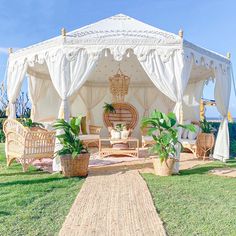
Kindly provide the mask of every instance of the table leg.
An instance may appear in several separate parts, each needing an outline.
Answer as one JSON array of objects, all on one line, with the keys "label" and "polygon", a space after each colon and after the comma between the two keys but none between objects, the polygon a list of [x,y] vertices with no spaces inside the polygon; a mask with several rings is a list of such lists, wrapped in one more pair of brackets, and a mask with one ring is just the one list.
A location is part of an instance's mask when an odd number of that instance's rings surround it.
[{"label": "table leg", "polygon": [[101,140],[99,138],[99,157],[101,157]]},{"label": "table leg", "polygon": [[139,140],[137,140],[137,159],[139,156]]}]

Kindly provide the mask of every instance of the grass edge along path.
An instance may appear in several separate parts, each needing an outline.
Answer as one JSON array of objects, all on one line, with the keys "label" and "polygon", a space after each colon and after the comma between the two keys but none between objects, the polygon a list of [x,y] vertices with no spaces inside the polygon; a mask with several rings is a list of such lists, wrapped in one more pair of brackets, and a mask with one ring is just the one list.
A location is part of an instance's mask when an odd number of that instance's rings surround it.
[{"label": "grass edge along path", "polygon": [[216,162],[181,171],[179,176],[163,177],[159,177],[152,174],[142,174],[143,177],[147,184],[153,198],[154,203],[160,216],[163,221],[168,234],[171,236],[208,235],[215,236],[220,235],[230,236],[236,235],[236,178],[230,178],[217,176],[209,174],[208,171],[215,168],[228,167],[236,167],[236,161],[232,161],[227,164]]},{"label": "grass edge along path", "polygon": [[22,172],[22,166],[15,162],[12,166],[7,168],[4,152],[4,145],[0,143],[0,235],[9,236],[44,235],[57,235],[84,181],[82,178],[65,178],[59,174],[51,174],[36,170],[34,167],[30,167],[29,171],[25,173]]}]

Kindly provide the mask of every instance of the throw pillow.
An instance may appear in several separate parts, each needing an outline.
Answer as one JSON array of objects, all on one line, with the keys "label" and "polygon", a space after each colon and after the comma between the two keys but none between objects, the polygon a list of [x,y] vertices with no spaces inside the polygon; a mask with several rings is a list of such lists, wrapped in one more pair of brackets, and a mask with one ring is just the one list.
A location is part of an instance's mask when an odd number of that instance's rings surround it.
[{"label": "throw pillow", "polygon": [[194,126],[196,130],[196,132],[193,132],[189,131],[188,134],[188,139],[193,140],[195,140],[198,134],[199,134],[200,128],[198,125],[194,125]]},{"label": "throw pillow", "polygon": [[81,131],[83,135],[87,134],[87,129],[86,120],[86,116],[83,116],[81,119]]},{"label": "throw pillow", "polygon": [[121,133],[120,132],[113,129],[110,131],[111,137],[111,139],[120,139],[121,137]]},{"label": "throw pillow", "polygon": [[[187,139],[188,135],[188,133],[189,131],[185,129],[184,129],[182,133],[182,137],[183,139]],[[191,124],[191,121],[189,120],[187,120],[183,122],[184,125]]]},{"label": "throw pillow", "polygon": [[128,139],[130,132],[130,130],[125,130],[121,131],[121,139]]}]

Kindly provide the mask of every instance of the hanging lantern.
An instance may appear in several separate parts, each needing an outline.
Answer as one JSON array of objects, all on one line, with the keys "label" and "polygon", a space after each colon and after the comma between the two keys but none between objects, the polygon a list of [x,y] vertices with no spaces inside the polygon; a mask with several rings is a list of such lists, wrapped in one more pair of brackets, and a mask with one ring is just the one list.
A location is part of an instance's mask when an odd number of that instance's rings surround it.
[{"label": "hanging lantern", "polygon": [[130,77],[127,76],[123,74],[119,67],[118,73],[113,76],[109,78],[110,91],[112,95],[112,101],[115,102],[124,102],[124,98],[128,93],[129,85],[130,81]]}]

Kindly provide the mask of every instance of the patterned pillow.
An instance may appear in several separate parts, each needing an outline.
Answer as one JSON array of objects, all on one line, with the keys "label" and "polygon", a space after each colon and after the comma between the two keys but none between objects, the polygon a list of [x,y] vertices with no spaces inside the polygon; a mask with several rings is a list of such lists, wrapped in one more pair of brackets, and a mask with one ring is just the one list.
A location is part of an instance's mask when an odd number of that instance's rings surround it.
[{"label": "patterned pillow", "polygon": [[120,139],[121,137],[121,133],[120,132],[115,130],[116,129],[112,129],[110,132],[111,136],[111,139]]},{"label": "patterned pillow", "polygon": [[122,131],[121,132],[121,139],[128,139],[128,138],[130,134],[130,130],[124,130]]}]

